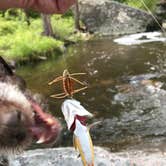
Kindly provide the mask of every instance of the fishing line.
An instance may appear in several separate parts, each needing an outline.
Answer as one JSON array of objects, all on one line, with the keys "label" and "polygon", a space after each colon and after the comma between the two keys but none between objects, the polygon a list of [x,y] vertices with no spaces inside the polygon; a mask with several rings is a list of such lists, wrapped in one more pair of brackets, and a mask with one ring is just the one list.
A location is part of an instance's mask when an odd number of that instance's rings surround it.
[{"label": "fishing line", "polygon": [[158,20],[154,15],[147,5],[146,4],[144,0],[141,0],[141,1],[145,8],[149,13],[158,25],[164,34],[165,37],[166,35],[166,31],[165,30],[161,25]]},{"label": "fishing line", "polygon": [[67,69],[68,70],[67,62],[66,57],[67,59],[67,52],[68,48],[65,46],[63,46],[64,48],[63,47],[64,51],[62,55],[63,67],[65,68],[63,70]]}]

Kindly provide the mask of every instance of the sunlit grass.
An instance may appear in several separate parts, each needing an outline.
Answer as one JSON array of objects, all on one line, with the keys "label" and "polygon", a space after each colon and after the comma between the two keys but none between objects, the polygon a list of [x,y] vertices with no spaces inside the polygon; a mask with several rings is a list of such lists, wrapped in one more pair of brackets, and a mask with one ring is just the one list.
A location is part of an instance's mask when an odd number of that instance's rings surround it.
[{"label": "sunlit grass", "polygon": [[61,45],[63,45],[63,43],[52,38],[45,37],[40,35],[40,32],[39,34],[33,31],[27,30],[25,32],[19,30],[19,32],[16,32],[14,36],[10,35],[7,37],[6,38],[8,49],[3,53],[10,58],[19,58],[23,59],[30,58],[34,58],[40,55],[44,55],[45,53],[50,52],[56,49],[60,49]]},{"label": "sunlit grass", "polygon": [[53,27],[55,34],[57,33],[60,37],[65,38],[69,37],[72,33],[73,35],[74,27],[74,21],[73,17],[63,17],[59,15],[53,15],[52,18],[51,17]]},{"label": "sunlit grass", "polygon": [[62,48],[64,43],[64,39],[69,39],[71,35],[72,36],[73,36],[74,28],[74,20],[72,16],[62,17],[59,15],[54,15],[56,16],[52,16],[52,24],[55,35],[59,36],[61,38],[56,39],[51,37],[47,37],[42,35],[43,29],[41,17],[34,19],[31,18],[30,22],[31,22],[30,26],[28,26],[25,20],[8,19],[1,17],[0,18],[0,54],[3,56],[7,56],[8,58],[15,59],[24,60],[33,58],[37,58],[38,56],[45,55],[43,56],[53,53],[54,55],[56,50],[59,54],[59,52],[62,52]]},{"label": "sunlit grass", "polygon": [[158,0],[126,0],[125,3],[126,3],[130,6],[144,10],[147,10],[145,6],[146,5],[149,9],[149,10],[153,11],[155,8],[157,1]]}]

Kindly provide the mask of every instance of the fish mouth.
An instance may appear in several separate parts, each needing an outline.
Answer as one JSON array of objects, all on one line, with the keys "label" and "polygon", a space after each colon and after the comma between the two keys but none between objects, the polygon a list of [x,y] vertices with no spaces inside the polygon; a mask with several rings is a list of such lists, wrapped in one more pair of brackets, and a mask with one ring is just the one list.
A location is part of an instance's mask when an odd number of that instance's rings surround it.
[{"label": "fish mouth", "polygon": [[34,124],[29,129],[31,133],[37,144],[41,144],[43,143],[47,144],[54,143],[58,138],[60,134],[61,130],[61,126],[59,121],[54,117],[50,114],[44,112],[38,104],[33,101],[33,103],[31,100],[31,105],[34,110]]}]

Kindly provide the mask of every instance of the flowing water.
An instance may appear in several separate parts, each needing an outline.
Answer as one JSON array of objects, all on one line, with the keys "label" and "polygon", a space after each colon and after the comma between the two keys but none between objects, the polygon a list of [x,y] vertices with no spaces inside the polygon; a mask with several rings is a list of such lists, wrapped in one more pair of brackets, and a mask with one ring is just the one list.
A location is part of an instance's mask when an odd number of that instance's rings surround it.
[{"label": "flowing water", "polygon": [[[164,150],[166,139],[166,84],[165,86],[166,78],[166,45],[161,42],[156,42],[137,45],[125,46],[114,43],[111,39],[106,38],[104,39],[98,39],[70,46],[63,57],[53,58],[34,65],[35,64],[30,64],[17,69],[17,73],[23,76],[27,82],[29,88],[34,92],[40,93],[44,95],[48,101],[49,105],[49,108],[55,116],[60,118],[64,127],[65,125],[61,111],[60,106],[63,100],[52,99],[48,97],[54,93],[61,92],[62,88],[60,85],[50,87],[47,83],[55,77],[62,75],[63,70],[67,68],[70,73],[79,72],[84,72],[88,74],[76,78],[83,81],[88,85],[88,89],[75,95],[75,98],[81,102],[84,107],[95,115],[94,118],[89,121],[91,123],[99,120],[103,121],[98,125],[91,129],[91,134],[95,145],[104,146],[109,148],[113,151],[122,150],[128,148],[147,148],[151,149],[158,148]],[[63,134],[60,145],[63,146],[68,146],[72,144],[71,134],[70,134],[65,127]]]}]

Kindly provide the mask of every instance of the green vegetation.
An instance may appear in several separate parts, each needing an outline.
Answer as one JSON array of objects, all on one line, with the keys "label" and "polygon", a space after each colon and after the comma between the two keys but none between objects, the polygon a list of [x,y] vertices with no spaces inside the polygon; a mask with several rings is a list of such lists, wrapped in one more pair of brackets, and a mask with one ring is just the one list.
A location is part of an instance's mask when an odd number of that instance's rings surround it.
[{"label": "green vegetation", "polygon": [[[22,10],[14,10],[12,9],[5,12],[0,12],[0,55],[5,56],[9,59],[14,59],[20,61],[25,61],[31,59],[37,59],[42,56],[48,56],[53,55],[55,56],[62,53],[64,43],[66,40],[70,42],[76,42],[80,40],[84,40],[88,37],[77,32],[74,34],[74,20],[71,10],[64,15],[53,15],[51,18],[52,27],[55,34],[56,38],[48,37],[42,35],[43,29],[43,23],[39,13],[36,13],[32,11],[28,11],[30,16],[29,20],[31,25],[28,25],[26,15]],[[145,7],[141,0],[115,0],[133,7],[141,9],[145,9]],[[143,0],[144,2],[150,10],[153,10],[157,1],[158,0]]]},{"label": "green vegetation", "polygon": [[140,8],[138,9],[146,10],[146,8],[144,4],[142,3],[145,3],[148,8],[152,11],[153,11],[158,0],[115,0],[122,3],[124,3],[135,8]]},{"label": "green vegetation", "polygon": [[63,52],[64,39],[77,41],[81,38],[80,37],[79,35],[73,35],[74,29],[74,20],[71,14],[70,14],[63,16],[57,15],[53,15],[51,19],[52,20],[52,24],[55,35],[59,36],[59,38],[57,39],[51,37],[47,37],[42,35],[43,30],[42,21],[40,17],[41,16],[30,17],[30,25],[28,25],[25,18],[25,14],[22,11],[18,10],[10,10],[6,12],[1,14],[0,19],[0,55],[5,56],[9,59],[14,59],[19,61],[23,61],[31,59],[38,59],[39,56],[47,56],[53,54],[59,54]]},{"label": "green vegetation", "polygon": [[56,40],[55,39],[46,37],[41,35],[42,31],[41,19],[35,20],[33,20],[31,25],[30,26],[26,25],[26,23],[21,21],[17,21],[7,20],[0,18],[0,36],[1,34],[0,43],[0,54],[9,58],[15,59],[24,60],[31,58],[36,58],[36,56],[41,55],[54,50],[56,49],[60,49],[63,44],[63,42]]}]

